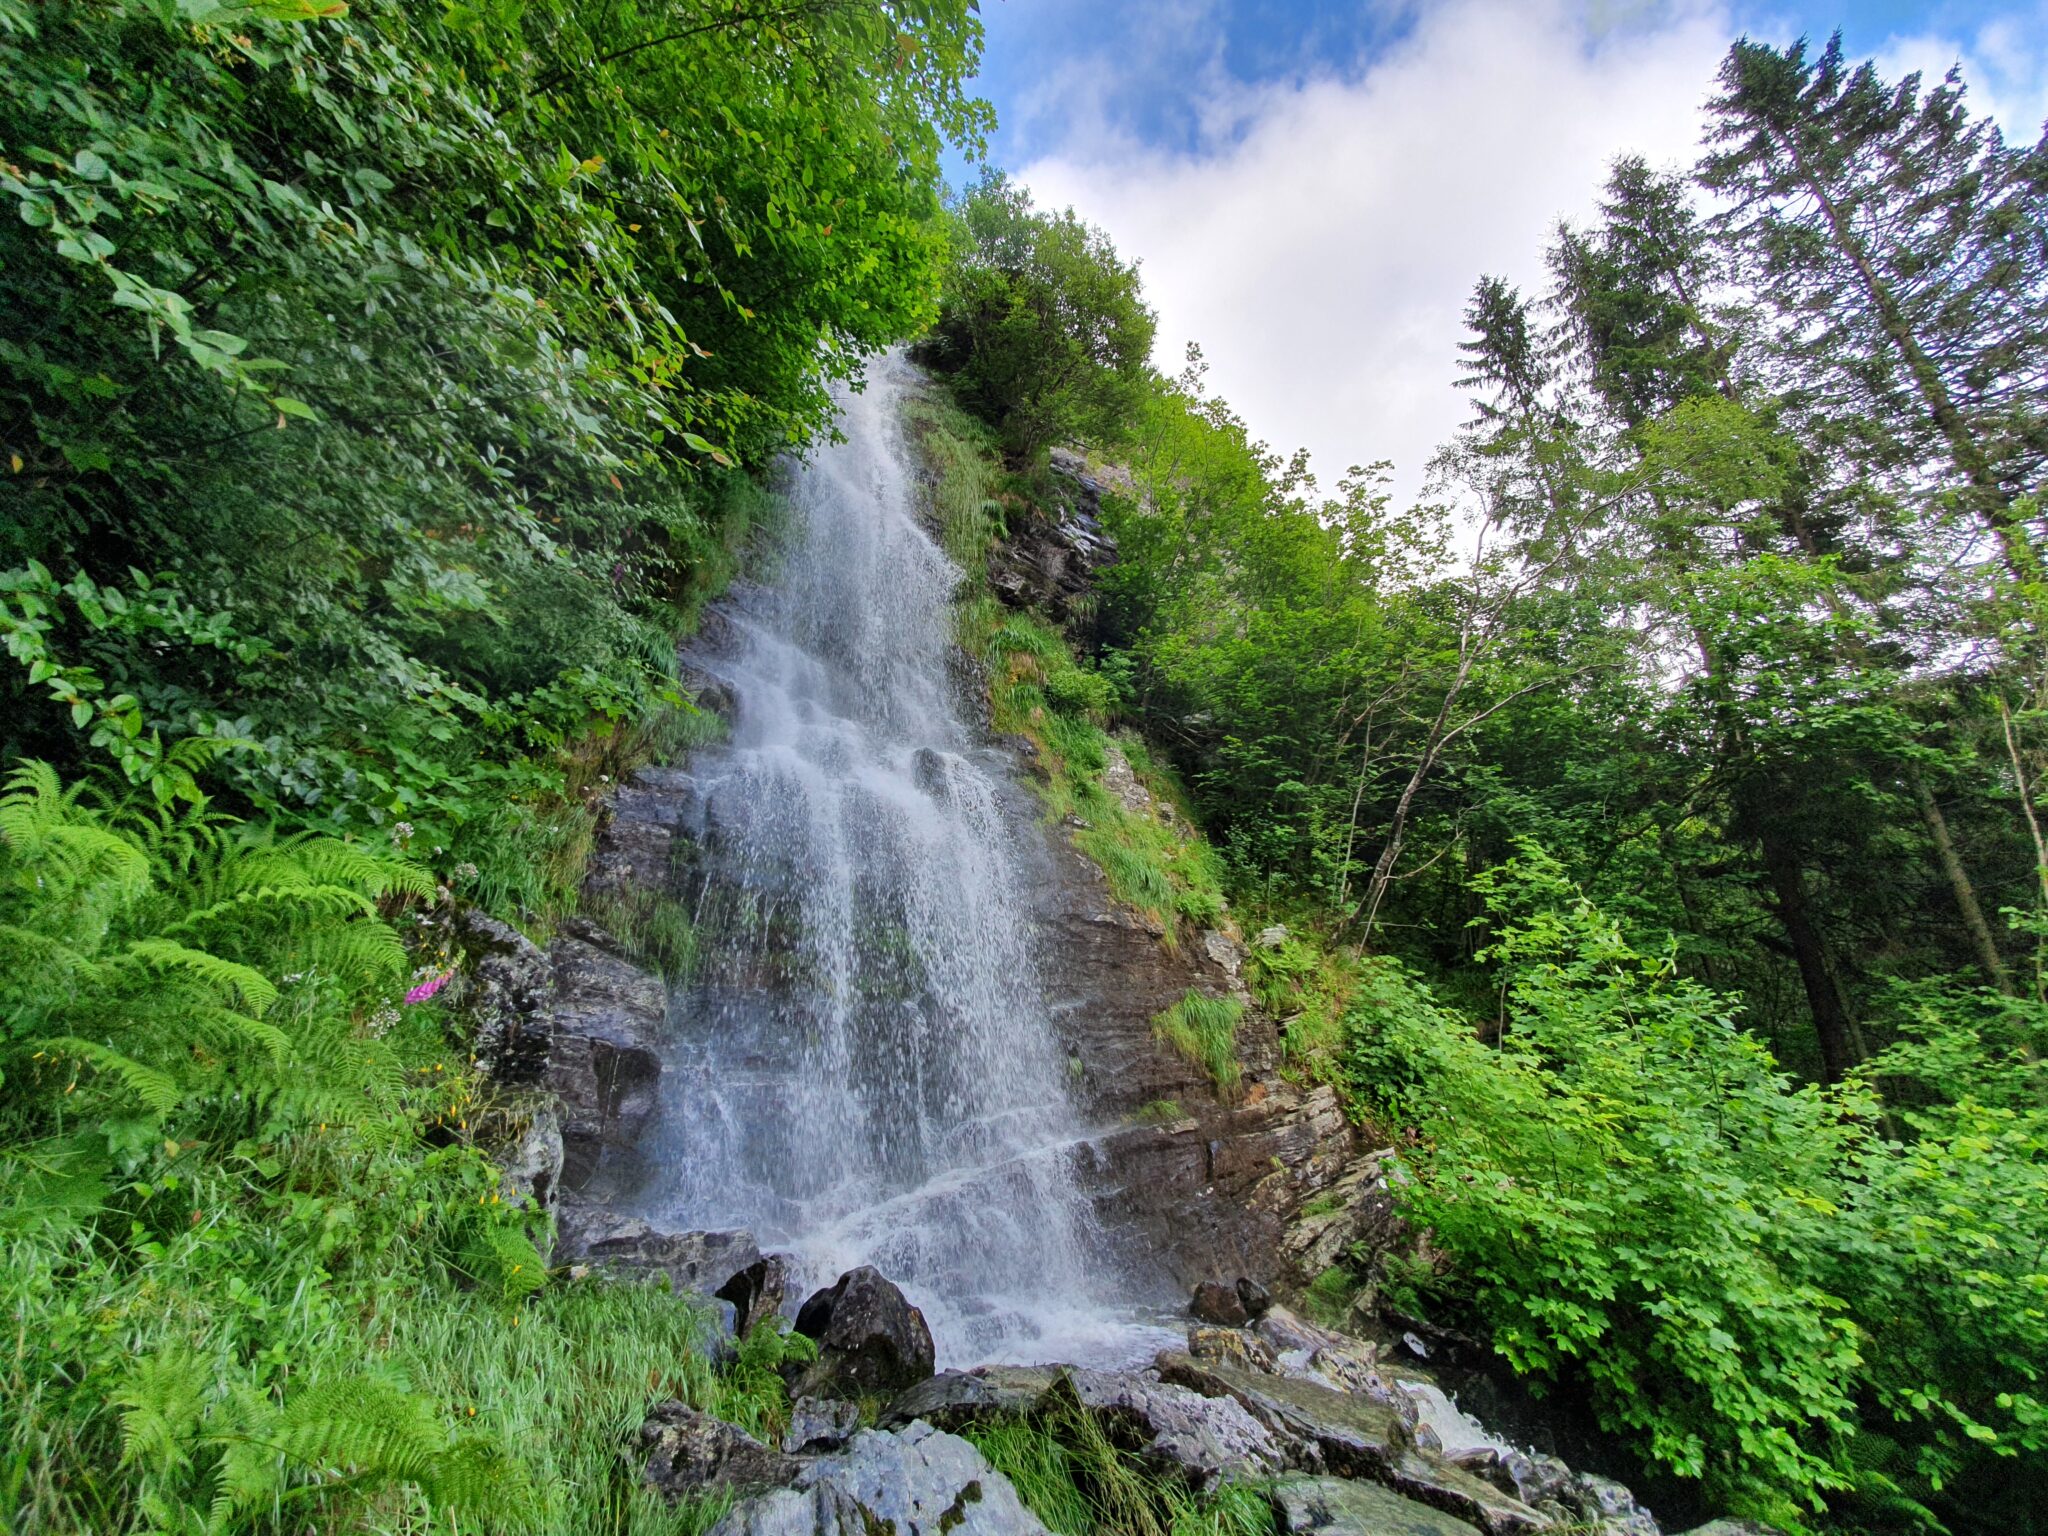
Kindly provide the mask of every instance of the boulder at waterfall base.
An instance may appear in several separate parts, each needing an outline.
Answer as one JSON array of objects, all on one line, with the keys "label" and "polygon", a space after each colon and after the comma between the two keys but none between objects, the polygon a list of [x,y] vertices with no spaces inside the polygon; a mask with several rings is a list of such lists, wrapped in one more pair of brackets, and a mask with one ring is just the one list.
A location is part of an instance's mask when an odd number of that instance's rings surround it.
[{"label": "boulder at waterfall base", "polygon": [[842,1274],[834,1285],[811,1296],[799,1311],[794,1327],[819,1345],[817,1359],[800,1368],[792,1384],[792,1395],[853,1398],[890,1396],[934,1375],[935,1347],[923,1314],[907,1301],[900,1289],[873,1267],[864,1265]]},{"label": "boulder at waterfall base", "polygon": [[859,1431],[841,1453],[808,1462],[792,1485],[736,1504],[711,1530],[709,1536],[952,1536],[1049,1536],[1045,1526],[1025,1507],[1014,1489],[969,1442],[917,1421],[897,1432]]}]

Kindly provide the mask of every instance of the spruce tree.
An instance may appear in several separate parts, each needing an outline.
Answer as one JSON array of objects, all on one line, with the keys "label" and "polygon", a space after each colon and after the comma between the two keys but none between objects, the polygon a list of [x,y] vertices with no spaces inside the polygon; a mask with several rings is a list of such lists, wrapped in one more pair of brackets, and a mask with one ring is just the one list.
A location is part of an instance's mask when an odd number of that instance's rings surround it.
[{"label": "spruce tree", "polygon": [[1781,51],[1744,39],[1731,48],[1722,68],[1701,182],[1731,204],[1719,221],[1774,322],[1767,331],[1787,389],[1803,407],[1845,426],[1840,446],[1908,493],[1937,521],[1952,502],[1991,537],[1997,557],[2016,578],[2037,574],[2043,529],[2023,498],[2039,484],[2048,449],[2048,140],[2028,152],[2010,149],[1993,123],[1968,112],[1957,73],[1923,94],[1918,74],[1888,86],[1870,63],[1848,65],[1837,34],[1815,59],[1801,40]]}]

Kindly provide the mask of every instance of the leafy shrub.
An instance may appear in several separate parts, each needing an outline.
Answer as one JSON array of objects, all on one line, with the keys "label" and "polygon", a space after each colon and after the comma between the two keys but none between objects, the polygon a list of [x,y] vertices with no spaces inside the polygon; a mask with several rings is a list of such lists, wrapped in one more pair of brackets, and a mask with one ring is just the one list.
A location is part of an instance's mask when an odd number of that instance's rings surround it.
[{"label": "leafy shrub", "polygon": [[[1916,1080],[1926,1107],[1909,1111],[1910,1140],[1881,1135],[1877,1100],[1862,1087],[1796,1086],[1760,1042],[1736,1028],[1728,1000],[1677,973],[1670,956],[1641,952],[1537,850],[1482,878],[1499,936],[1485,956],[1501,970],[1501,1039],[1486,1045],[1392,961],[1365,962],[1350,1015],[1349,1083],[1362,1106],[1405,1133],[1398,1199],[1457,1261],[1457,1283],[1517,1370],[1586,1384],[1604,1420],[1681,1475],[1702,1479],[1741,1509],[1797,1527],[1830,1495],[1845,1509],[1928,1500],[1968,1475],[1987,1500],[2011,1480],[2011,1457],[2037,1458],[2047,1444],[2037,1394],[2043,1333],[2038,1311],[2020,1300],[2048,1286],[2038,1245],[2016,1240],[2048,1212],[2048,1116],[2023,1055],[2043,1034],[2037,1006],[2000,998],[1967,1030],[1954,996],[1927,1011],[1921,1039],[1880,1056],[1871,1071]],[[1851,1456],[1869,1406],[1882,1410],[1883,1434],[1910,1440],[1891,1473]]]}]

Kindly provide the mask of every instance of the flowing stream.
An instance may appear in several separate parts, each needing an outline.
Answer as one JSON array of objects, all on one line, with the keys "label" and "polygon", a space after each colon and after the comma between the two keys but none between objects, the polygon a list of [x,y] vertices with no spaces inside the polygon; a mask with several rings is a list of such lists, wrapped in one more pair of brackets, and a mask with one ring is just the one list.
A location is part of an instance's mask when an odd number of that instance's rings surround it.
[{"label": "flowing stream", "polygon": [[743,1227],[800,1259],[806,1285],[824,1284],[855,1263],[872,1263],[901,1285],[930,1320],[942,1363],[1142,1358],[1160,1342],[1121,1301],[1117,1267],[1069,1168],[1082,1129],[1067,1096],[1068,1065],[1043,1008],[1001,756],[977,737],[951,674],[950,602],[962,575],[919,524],[919,488],[899,415],[909,368],[894,357],[873,365],[865,392],[842,396],[841,443],[820,447],[794,477],[794,521],[779,581],[735,606],[720,654],[703,660],[738,700],[729,741],[694,754],[694,899],[701,965],[673,1002],[664,1109],[652,1152],[660,1172],[641,1202],[667,1220],[692,1228]]}]

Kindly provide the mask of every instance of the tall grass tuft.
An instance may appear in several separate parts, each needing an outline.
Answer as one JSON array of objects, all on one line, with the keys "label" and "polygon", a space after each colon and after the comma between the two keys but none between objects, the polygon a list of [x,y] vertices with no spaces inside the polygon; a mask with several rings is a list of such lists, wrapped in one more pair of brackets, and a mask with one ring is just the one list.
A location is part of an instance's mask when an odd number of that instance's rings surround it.
[{"label": "tall grass tuft", "polygon": [[1237,1053],[1237,1032],[1245,1009],[1237,999],[1211,997],[1191,990],[1178,1002],[1153,1019],[1154,1033],[1189,1059],[1207,1069],[1220,1095],[1234,1092],[1242,1079],[1242,1066]]}]

